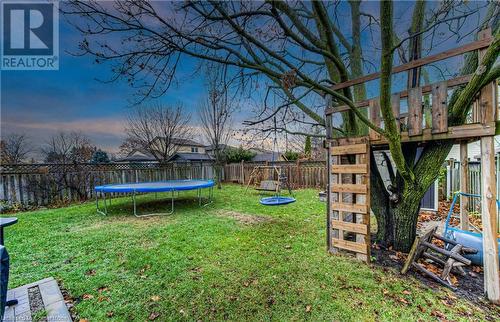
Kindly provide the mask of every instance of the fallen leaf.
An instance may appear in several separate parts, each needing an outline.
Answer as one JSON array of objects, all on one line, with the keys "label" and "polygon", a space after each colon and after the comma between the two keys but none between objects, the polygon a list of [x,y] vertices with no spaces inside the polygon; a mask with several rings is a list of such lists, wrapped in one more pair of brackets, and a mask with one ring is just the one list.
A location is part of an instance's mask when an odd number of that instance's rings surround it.
[{"label": "fallen leaf", "polygon": [[103,296],[100,295],[98,298],[98,302],[109,301],[109,297]]},{"label": "fallen leaf", "polygon": [[151,299],[153,302],[158,302],[160,300],[160,296],[156,295],[154,296],[152,296]]},{"label": "fallen leaf", "polygon": [[408,303],[408,301],[406,299],[402,298],[398,298],[398,301],[402,303],[407,305]]},{"label": "fallen leaf", "polygon": [[426,309],[420,305],[418,305],[417,308],[423,313],[427,312],[426,311]]},{"label": "fallen leaf", "polygon": [[153,312],[149,315],[148,319],[150,320],[154,320],[160,316],[160,313],[154,312]]},{"label": "fallen leaf", "polygon": [[91,294],[85,294],[82,296],[83,300],[88,300],[93,298],[95,297]]},{"label": "fallen leaf", "polygon": [[109,311],[106,313],[107,317],[113,317],[114,313],[113,311]]},{"label": "fallen leaf", "polygon": [[311,312],[312,308],[312,306],[311,305],[307,305],[306,308],[306,313],[307,313]]},{"label": "fallen leaf", "polygon": [[105,292],[109,290],[108,287],[104,286],[100,287],[98,289],[99,294],[100,293]]},{"label": "fallen leaf", "polygon": [[410,295],[411,293],[411,292],[407,290],[403,290],[402,293],[406,295]]},{"label": "fallen leaf", "polygon": [[443,313],[438,310],[433,310],[431,313],[431,315],[441,319],[445,319],[446,317]]},{"label": "fallen leaf", "polygon": [[80,319],[79,322],[90,322],[86,319]]},{"label": "fallen leaf", "polygon": [[95,269],[91,269],[87,271],[86,270],[85,275],[90,276],[94,276],[96,274],[96,270]]}]

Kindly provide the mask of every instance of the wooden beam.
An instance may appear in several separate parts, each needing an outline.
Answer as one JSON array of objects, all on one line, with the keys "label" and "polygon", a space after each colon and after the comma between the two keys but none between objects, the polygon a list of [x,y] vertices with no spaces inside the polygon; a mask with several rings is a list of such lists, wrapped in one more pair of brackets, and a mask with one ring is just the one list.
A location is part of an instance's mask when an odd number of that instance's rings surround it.
[{"label": "wooden beam", "polygon": [[500,285],[499,270],[498,247],[497,235],[498,231],[497,222],[496,186],[494,140],[493,136],[481,137],[481,166],[482,176],[481,199],[483,234],[483,255],[484,277],[484,288],[486,297],[493,303],[500,304]]},{"label": "wooden beam", "polygon": [[442,82],[433,84],[432,89],[432,133],[443,133],[447,132],[448,126],[447,92],[447,86],[446,82]]},{"label": "wooden beam", "polygon": [[[481,123],[485,124],[496,121],[496,111],[497,103],[496,96],[495,92],[497,87],[496,81],[493,81],[482,88],[480,92],[479,101],[481,119]],[[478,40],[491,38],[491,31],[489,28],[478,33]],[[485,49],[481,49],[478,56],[480,62],[481,62],[487,50]]]},{"label": "wooden beam", "polygon": [[[380,128],[381,120],[380,111],[380,107],[379,98],[370,100],[369,106],[370,112],[369,110],[370,116],[370,121],[375,125]],[[378,139],[380,138],[380,134],[372,129],[369,129],[369,135],[370,139]]]},{"label": "wooden beam", "polygon": [[348,222],[337,220],[332,220],[332,228],[335,229],[341,229],[345,231],[366,235],[368,234],[368,228],[366,224]]},{"label": "wooden beam", "polygon": [[[392,74],[398,73],[422,66],[438,61],[459,55],[472,51],[488,47],[491,43],[493,39],[491,37],[479,40],[470,43],[463,46],[447,50],[437,54],[428,56],[420,59],[414,60],[408,63],[398,66],[394,67],[392,70]],[[376,72],[371,74],[332,86],[332,90],[337,90],[341,89],[366,82],[372,80],[377,79],[381,76],[380,72]]]},{"label": "wooden beam", "polygon": [[366,204],[352,204],[339,202],[335,202],[331,204],[331,210],[352,213],[366,214],[368,210],[368,208]]},{"label": "wooden beam", "polygon": [[[401,132],[401,142],[425,142],[435,140],[461,139],[468,138],[478,138],[485,136],[495,135],[496,125],[495,123],[485,125],[481,124],[468,124],[451,127],[449,127],[447,133],[442,133],[432,134],[431,129],[424,129],[421,135],[417,136],[409,136],[407,132]],[[387,145],[387,140],[383,137],[379,140],[374,140],[369,143],[373,146],[380,145]]]},{"label": "wooden beam", "polygon": [[[468,146],[467,142],[463,141],[460,144],[460,191],[464,193],[469,193],[468,163]],[[467,231],[469,230],[468,203],[469,200],[467,196],[460,195],[460,229]]]},{"label": "wooden beam", "polygon": [[368,190],[368,189],[366,184],[340,184],[336,185],[333,185],[331,191],[334,192],[357,193],[355,194],[366,194]]},{"label": "wooden beam", "polygon": [[368,254],[368,245],[350,241],[338,239],[336,238],[332,238],[332,243],[333,247],[337,247],[351,251],[364,254]]},{"label": "wooden beam", "polygon": [[409,113],[408,120],[408,135],[411,136],[421,135],[423,130],[422,126],[423,120],[422,95],[422,91],[421,87],[416,87],[418,88],[413,88],[409,89],[408,108]]},{"label": "wooden beam", "polygon": [[345,145],[331,147],[331,154],[334,155],[344,155],[357,154],[366,153],[367,149],[367,144],[363,143],[359,143],[361,144],[356,144],[344,146]]},{"label": "wooden beam", "polygon": [[344,164],[340,165],[336,164],[332,166],[332,172],[335,173],[345,173],[360,174],[364,174],[368,173],[368,165],[366,164]]}]

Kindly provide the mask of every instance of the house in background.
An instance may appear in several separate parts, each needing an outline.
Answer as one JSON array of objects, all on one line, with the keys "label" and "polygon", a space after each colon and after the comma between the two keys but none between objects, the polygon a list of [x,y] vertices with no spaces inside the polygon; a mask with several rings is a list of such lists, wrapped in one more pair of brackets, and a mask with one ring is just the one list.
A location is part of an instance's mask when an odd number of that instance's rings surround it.
[{"label": "house in background", "polygon": [[254,162],[266,162],[287,161],[283,154],[278,152],[262,152],[257,154],[253,157],[251,161]]},{"label": "house in background", "polygon": [[[207,154],[213,157],[214,155],[214,151],[215,149],[213,145],[210,145],[205,147],[206,154]],[[222,150],[232,149],[236,149],[238,148],[228,145],[224,144],[220,144],[219,147]]]},{"label": "house in background", "polygon": [[[467,153],[469,160],[475,160],[473,159],[479,160],[481,156],[480,141],[475,141],[467,144]],[[454,144],[448,155],[446,160],[454,159],[456,161],[461,161],[460,150],[460,145]],[[500,136],[495,136],[494,139],[495,152],[497,155],[500,151]]]},{"label": "house in background", "polygon": [[249,148],[248,150],[256,154],[252,159],[251,161],[254,162],[264,162],[283,161],[287,161],[287,160],[284,155],[285,154],[275,151],[271,151],[259,148]]},{"label": "house in background", "polygon": [[150,153],[146,151],[138,150],[140,149],[135,149],[126,156],[125,157],[117,158],[113,161],[116,163],[136,163],[149,162],[147,163],[153,162],[157,162],[156,158]]},{"label": "house in background", "polygon": [[206,161],[206,162],[215,160],[211,156],[205,153],[197,153],[181,152],[177,152],[167,161],[178,162],[201,162]]},{"label": "house in background", "polygon": [[[205,147],[204,145],[195,141],[188,139],[173,138],[172,141],[175,146],[173,149],[175,152],[167,161],[210,161],[212,158],[206,154]],[[135,149],[125,157],[117,159],[115,162],[123,163],[128,162],[157,162],[157,160],[151,152],[148,152],[141,149]],[[159,146],[164,138],[157,137],[153,141],[152,145]]]}]

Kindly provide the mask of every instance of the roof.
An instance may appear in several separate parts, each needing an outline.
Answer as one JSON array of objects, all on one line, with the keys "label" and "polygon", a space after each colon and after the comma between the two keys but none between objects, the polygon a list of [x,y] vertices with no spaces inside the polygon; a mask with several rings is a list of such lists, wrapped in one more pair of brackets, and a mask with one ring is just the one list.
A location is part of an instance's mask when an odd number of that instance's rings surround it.
[{"label": "roof", "polygon": [[276,152],[272,152],[268,153],[263,153],[255,155],[252,159],[252,161],[257,162],[268,161],[272,162],[273,161],[280,161],[283,157],[284,156],[280,153]]},{"label": "roof", "polygon": [[123,161],[130,162],[144,162],[157,161],[156,159],[150,152],[136,150],[131,152],[128,156],[120,158],[117,159],[116,162],[125,162]]},{"label": "roof", "polygon": [[[181,138],[171,138],[172,143],[177,145],[188,146],[192,146],[205,147],[205,145],[197,142],[193,140],[189,139]],[[154,139],[166,139],[163,137],[158,137]]]},{"label": "roof", "polygon": [[206,154],[198,153],[176,153],[170,157],[168,161],[211,161],[214,159],[213,158]]},{"label": "roof", "polygon": [[[228,149],[236,149],[238,148],[229,145],[223,144],[219,144],[219,148],[223,150]],[[214,150],[214,145],[209,145],[205,147],[206,152],[207,151],[211,151]]]}]

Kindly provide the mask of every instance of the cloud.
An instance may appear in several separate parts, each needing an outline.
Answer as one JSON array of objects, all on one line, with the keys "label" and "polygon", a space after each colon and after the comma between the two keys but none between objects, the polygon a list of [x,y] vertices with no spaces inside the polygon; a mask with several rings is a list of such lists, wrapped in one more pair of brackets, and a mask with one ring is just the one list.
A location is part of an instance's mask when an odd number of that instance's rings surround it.
[{"label": "cloud", "polygon": [[24,121],[20,120],[14,123],[17,128],[29,130],[42,130],[65,131],[77,131],[88,132],[98,134],[107,134],[120,135],[124,133],[124,120],[115,118],[104,118],[87,119],[62,122],[58,121],[46,122],[41,123],[32,121]]}]

